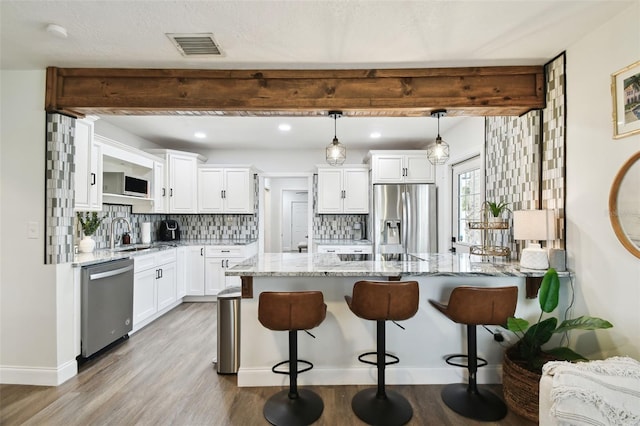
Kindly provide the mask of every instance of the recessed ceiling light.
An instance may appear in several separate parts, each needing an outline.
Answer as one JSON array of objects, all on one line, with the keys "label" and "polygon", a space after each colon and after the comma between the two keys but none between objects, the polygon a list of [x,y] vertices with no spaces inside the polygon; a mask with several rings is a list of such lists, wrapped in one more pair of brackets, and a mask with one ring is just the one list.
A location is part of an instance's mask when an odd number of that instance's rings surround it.
[{"label": "recessed ceiling light", "polygon": [[370,138],[375,139],[377,139],[381,137],[381,133],[379,132],[373,132],[370,134]]},{"label": "recessed ceiling light", "polygon": [[290,131],[291,129],[291,125],[286,123],[283,123],[278,126],[279,130],[284,131]]},{"label": "recessed ceiling light", "polygon": [[201,139],[205,138],[206,136],[207,135],[203,132],[195,132],[194,135],[194,137]]}]

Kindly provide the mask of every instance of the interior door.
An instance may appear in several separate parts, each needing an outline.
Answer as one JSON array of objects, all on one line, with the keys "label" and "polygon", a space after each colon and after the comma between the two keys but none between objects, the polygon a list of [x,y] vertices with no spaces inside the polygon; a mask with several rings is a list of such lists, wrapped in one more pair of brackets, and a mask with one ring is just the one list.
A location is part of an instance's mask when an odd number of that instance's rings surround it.
[{"label": "interior door", "polygon": [[299,242],[307,242],[307,222],[308,206],[307,201],[293,201],[291,205],[291,242],[290,246],[292,250],[296,249]]}]

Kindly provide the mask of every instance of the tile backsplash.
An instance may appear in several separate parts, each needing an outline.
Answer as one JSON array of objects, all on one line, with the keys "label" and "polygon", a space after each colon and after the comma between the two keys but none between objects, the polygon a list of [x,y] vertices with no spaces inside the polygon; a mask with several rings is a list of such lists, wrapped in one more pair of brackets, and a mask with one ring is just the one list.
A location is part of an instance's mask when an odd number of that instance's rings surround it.
[{"label": "tile backsplash", "polygon": [[[257,219],[255,215],[224,215],[202,214],[187,215],[163,214],[133,214],[131,206],[123,205],[103,204],[103,210],[99,214],[104,220],[94,236],[96,243],[96,248],[110,248],[111,222],[117,217],[125,217],[131,224],[132,228],[131,237],[132,244],[141,242],[141,224],[145,222],[151,222],[151,242],[157,241],[157,232],[160,222],[165,219],[173,219],[178,221],[181,233],[181,239],[185,240],[192,239],[257,239]],[[122,220],[115,223],[116,245],[120,243],[120,238],[127,229],[126,225]],[[76,242],[82,237],[80,229],[76,223]]]}]

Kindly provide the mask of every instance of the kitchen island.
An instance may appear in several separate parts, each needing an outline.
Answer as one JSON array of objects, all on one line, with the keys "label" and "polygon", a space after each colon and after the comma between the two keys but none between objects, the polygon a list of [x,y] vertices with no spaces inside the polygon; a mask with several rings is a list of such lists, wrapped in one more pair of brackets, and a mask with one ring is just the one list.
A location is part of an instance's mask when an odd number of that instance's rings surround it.
[{"label": "kitchen island", "polygon": [[[299,376],[299,384],[306,385],[376,384],[376,369],[356,360],[359,354],[375,349],[375,322],[358,318],[347,307],[343,296],[351,294],[353,285],[357,280],[417,280],[420,287],[420,300],[418,312],[414,317],[401,323],[405,330],[387,322],[387,351],[399,357],[401,363],[387,367],[387,384],[433,384],[465,381],[466,369],[447,365],[443,360],[447,355],[466,352],[466,327],[452,322],[428,304],[428,299],[447,301],[453,287],[463,285],[486,286],[518,286],[519,292],[516,316],[532,320],[540,312],[533,288],[545,271],[521,270],[518,263],[506,261],[486,262],[479,257],[462,254],[409,254],[405,260],[342,261],[335,254],[267,253],[250,258],[227,271],[227,275],[243,277],[243,298],[241,304],[241,358],[237,386],[287,386],[287,376],[273,374],[270,367],[288,357],[288,336],[286,332],[273,332],[262,327],[257,318],[258,296],[261,291],[293,291],[322,290],[328,308],[325,322],[311,331],[316,339],[301,332],[298,337],[299,357],[315,364],[312,370]],[[502,330],[505,342],[497,342],[489,332],[478,327],[478,355],[488,360],[488,365],[478,370],[478,383],[500,383],[502,353],[509,344],[510,332]],[[566,307],[567,284],[562,286],[560,309]],[[562,284],[569,280],[569,273],[560,273]],[[501,328],[493,326],[489,329],[494,332]]]}]

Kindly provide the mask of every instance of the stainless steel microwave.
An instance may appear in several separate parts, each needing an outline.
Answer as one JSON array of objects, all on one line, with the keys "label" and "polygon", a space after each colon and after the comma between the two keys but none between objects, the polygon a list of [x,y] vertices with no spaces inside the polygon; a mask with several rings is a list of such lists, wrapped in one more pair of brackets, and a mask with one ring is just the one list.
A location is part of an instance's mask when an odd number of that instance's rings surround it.
[{"label": "stainless steel microwave", "polygon": [[132,196],[141,197],[148,197],[149,185],[147,180],[134,177],[128,175],[123,172],[103,172],[103,192],[107,193]]}]

